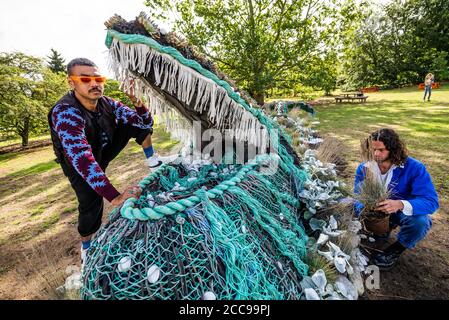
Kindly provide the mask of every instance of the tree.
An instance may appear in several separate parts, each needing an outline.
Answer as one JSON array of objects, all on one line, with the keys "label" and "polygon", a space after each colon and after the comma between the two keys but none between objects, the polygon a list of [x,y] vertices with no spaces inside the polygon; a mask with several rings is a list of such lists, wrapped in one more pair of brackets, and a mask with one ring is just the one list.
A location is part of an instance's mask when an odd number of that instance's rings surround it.
[{"label": "tree", "polygon": [[303,81],[305,84],[315,88],[323,90],[325,95],[330,95],[332,91],[336,89],[337,79],[337,72],[338,62],[337,55],[335,51],[331,51],[320,57],[316,57],[313,64],[311,64],[311,68],[308,69],[307,75]]},{"label": "tree", "polygon": [[66,81],[65,76],[61,74],[56,74],[46,67],[41,59],[23,54],[19,52],[13,53],[0,53],[0,127],[3,132],[11,132],[19,135],[22,139],[22,146],[27,146],[30,134],[35,133],[40,133],[48,130],[47,115],[49,110],[62,94],[66,92],[68,88]]},{"label": "tree", "polygon": [[[427,43],[425,47],[434,48],[439,52],[449,52],[449,1],[445,0],[410,0],[405,2],[407,9],[415,13],[413,16],[413,22],[415,26],[415,35]],[[447,57],[447,61],[449,62],[449,57]]]},{"label": "tree", "polygon": [[48,59],[47,61],[49,69],[56,73],[60,72],[65,73],[66,71],[65,59],[63,59],[61,54],[55,50],[51,48],[51,55],[47,57]]},{"label": "tree", "polygon": [[447,33],[449,22],[449,2],[442,0],[394,0],[384,7],[378,8],[372,7],[367,10],[363,22],[351,36],[351,40],[346,43],[343,57],[344,63],[344,73],[343,77],[350,88],[355,88],[373,85],[399,86],[414,83],[422,82],[426,73],[431,72],[438,74],[438,80],[447,80],[447,68],[449,61],[447,53],[449,40]]},{"label": "tree", "polygon": [[315,0],[292,1],[284,0],[227,0],[200,0],[196,1],[184,0],[171,1],[167,0],[152,0],[146,2],[155,17],[162,20],[168,16],[175,17],[174,25],[176,30],[186,37],[189,42],[198,47],[200,51],[217,63],[220,68],[236,81],[238,85],[250,93],[259,104],[263,104],[266,91],[280,83],[285,83],[289,76],[303,71],[320,56],[335,47],[341,25],[341,13],[342,3],[353,3],[352,1],[332,0],[319,1]]},{"label": "tree", "polygon": [[134,106],[130,99],[120,88],[120,82],[116,80],[108,79],[105,84],[104,93],[104,95],[112,98],[121,102],[130,107]]},{"label": "tree", "polygon": [[431,70],[432,70],[435,76],[435,79],[438,81],[446,79],[449,79],[449,64],[448,53],[444,51],[440,51],[435,57],[432,66]]}]

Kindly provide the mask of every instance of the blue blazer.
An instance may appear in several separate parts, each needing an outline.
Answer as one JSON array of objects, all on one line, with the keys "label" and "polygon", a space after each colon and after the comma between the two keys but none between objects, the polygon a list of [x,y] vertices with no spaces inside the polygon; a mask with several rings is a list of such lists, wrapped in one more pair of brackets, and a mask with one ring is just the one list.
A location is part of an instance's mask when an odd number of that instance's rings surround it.
[{"label": "blue blazer", "polygon": [[[413,215],[433,214],[439,207],[438,197],[430,176],[423,163],[411,157],[407,157],[404,165],[396,167],[393,171],[392,179],[387,188],[392,191],[391,200],[405,200],[409,201],[413,209]],[[360,183],[364,180],[366,167],[363,165],[366,163],[362,163],[357,167],[354,185],[354,193],[358,193],[360,188]],[[356,203],[355,207],[356,212],[358,215],[363,207],[362,203]]]}]

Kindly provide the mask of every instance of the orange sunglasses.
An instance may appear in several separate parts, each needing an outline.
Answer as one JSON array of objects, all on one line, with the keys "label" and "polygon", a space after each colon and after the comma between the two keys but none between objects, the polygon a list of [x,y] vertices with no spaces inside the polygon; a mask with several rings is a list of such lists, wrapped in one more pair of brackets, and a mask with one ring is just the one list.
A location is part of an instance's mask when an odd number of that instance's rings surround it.
[{"label": "orange sunglasses", "polygon": [[71,79],[82,83],[91,83],[89,82],[94,81],[98,83],[103,83],[106,81],[106,77],[100,76],[70,76]]}]

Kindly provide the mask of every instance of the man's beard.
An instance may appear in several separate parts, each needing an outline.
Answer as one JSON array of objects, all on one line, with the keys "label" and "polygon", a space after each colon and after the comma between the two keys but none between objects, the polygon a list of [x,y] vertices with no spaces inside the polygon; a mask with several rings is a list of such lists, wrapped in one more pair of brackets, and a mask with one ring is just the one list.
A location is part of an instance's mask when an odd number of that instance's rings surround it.
[{"label": "man's beard", "polygon": [[389,161],[389,157],[388,157],[384,159],[378,159],[374,158],[374,161],[376,161],[376,163],[380,165],[381,164],[385,162]]}]

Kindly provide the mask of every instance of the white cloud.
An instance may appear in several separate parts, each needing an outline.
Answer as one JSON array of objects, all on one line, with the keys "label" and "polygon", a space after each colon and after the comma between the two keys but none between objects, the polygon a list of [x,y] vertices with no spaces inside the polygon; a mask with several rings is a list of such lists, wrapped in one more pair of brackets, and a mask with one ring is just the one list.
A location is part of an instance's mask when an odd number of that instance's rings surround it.
[{"label": "white cloud", "polygon": [[132,20],[142,11],[147,11],[143,0],[80,0],[74,1],[38,0],[1,0],[0,5],[0,52],[20,51],[35,56],[44,57],[49,56],[51,47],[61,53],[67,62],[76,57],[85,57],[94,61],[99,67],[103,74],[112,77],[112,73],[107,68],[107,49],[105,45],[106,29],[103,23],[116,13],[120,15],[127,20]]}]

